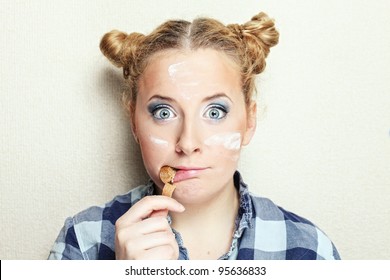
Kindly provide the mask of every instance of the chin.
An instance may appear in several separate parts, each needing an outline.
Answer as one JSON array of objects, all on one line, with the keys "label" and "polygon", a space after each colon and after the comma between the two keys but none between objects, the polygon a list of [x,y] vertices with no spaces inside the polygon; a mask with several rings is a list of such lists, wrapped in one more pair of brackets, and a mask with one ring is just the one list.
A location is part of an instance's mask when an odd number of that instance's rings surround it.
[{"label": "chin", "polygon": [[196,203],[197,200],[203,200],[202,198],[210,196],[210,194],[207,194],[207,191],[197,184],[193,183],[189,183],[185,184],[182,182],[184,184],[177,184],[177,186],[173,194],[173,198],[177,199],[180,202],[185,203],[183,202],[190,203]]}]

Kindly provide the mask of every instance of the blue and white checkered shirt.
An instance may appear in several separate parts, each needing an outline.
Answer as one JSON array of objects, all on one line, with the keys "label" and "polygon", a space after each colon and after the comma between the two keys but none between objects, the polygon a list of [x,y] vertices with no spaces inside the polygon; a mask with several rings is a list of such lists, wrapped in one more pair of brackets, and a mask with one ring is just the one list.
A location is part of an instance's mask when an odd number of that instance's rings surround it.
[{"label": "blue and white checkered shirt", "polygon": [[[240,175],[237,171],[234,176],[234,182],[240,193],[240,205],[236,223],[236,228],[230,250],[219,259],[244,259],[248,260],[259,259],[283,260],[332,259],[340,259],[338,252],[331,240],[317,227],[313,223],[282,208],[265,198],[255,196],[249,193],[247,186],[242,180]],[[154,194],[154,185],[151,181],[147,184],[140,186],[123,195],[118,196],[108,203],[102,206],[91,207],[67,219],[49,255],[49,259],[115,259],[114,241],[115,237],[115,222],[120,217],[133,205],[143,197]],[[178,232],[173,229],[179,246],[179,259],[188,259],[188,253]]]}]

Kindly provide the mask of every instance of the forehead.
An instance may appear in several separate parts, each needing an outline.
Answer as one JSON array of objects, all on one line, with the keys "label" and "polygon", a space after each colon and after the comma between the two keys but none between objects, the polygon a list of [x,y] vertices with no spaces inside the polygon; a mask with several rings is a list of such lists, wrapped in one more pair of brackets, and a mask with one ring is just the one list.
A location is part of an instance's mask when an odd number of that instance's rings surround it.
[{"label": "forehead", "polygon": [[162,90],[166,87],[204,87],[223,87],[218,90],[230,89],[236,91],[241,88],[240,72],[238,66],[233,60],[223,53],[212,49],[199,49],[197,50],[171,50],[159,52],[150,58],[145,70],[140,79],[139,87],[139,91]]}]

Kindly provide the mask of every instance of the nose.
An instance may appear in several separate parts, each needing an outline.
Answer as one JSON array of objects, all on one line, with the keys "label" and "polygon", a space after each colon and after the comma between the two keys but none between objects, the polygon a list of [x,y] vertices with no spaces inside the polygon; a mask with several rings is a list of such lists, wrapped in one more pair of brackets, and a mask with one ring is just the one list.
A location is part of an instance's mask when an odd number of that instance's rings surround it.
[{"label": "nose", "polygon": [[196,122],[187,120],[188,121],[183,121],[180,129],[178,133],[178,138],[176,146],[176,152],[180,154],[190,155],[201,151],[201,144],[199,130],[198,125],[197,127]]}]

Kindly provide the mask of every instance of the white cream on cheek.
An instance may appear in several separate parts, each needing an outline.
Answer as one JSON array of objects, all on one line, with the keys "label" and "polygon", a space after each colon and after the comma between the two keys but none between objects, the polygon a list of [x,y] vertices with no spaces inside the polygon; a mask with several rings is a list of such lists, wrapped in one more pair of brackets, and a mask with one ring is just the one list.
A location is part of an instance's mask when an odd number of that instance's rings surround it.
[{"label": "white cream on cheek", "polygon": [[222,146],[227,149],[230,150],[239,150],[241,146],[241,134],[238,132],[235,132],[231,133],[224,133],[216,134],[208,138],[204,141],[204,144],[208,146]]},{"label": "white cream on cheek", "polygon": [[167,148],[168,146],[168,141],[163,139],[152,136],[149,137],[149,138],[152,143],[164,148]]}]

